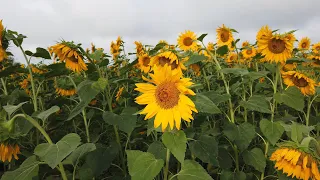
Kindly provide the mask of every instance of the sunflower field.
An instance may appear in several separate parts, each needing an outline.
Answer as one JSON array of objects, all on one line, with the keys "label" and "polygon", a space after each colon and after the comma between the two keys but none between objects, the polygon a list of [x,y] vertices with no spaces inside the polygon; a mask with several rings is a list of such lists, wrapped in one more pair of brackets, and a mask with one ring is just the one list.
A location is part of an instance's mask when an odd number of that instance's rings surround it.
[{"label": "sunflower field", "polygon": [[[5,27],[0,20],[0,76],[1,80],[0,109],[0,180],[77,180],[122,180],[126,179],[141,180],[258,180],[287,179],[320,180],[320,82],[319,76],[320,58],[320,43],[313,42],[308,38],[296,39],[295,31],[283,32],[264,26],[257,31],[255,43],[234,38],[237,31],[224,25],[216,29],[216,39],[204,44],[205,34],[198,35],[191,31],[185,31],[178,35],[176,43],[170,44],[163,40],[154,45],[146,45],[139,41],[135,41],[136,48],[134,52],[126,52],[123,39],[119,37],[106,49],[93,46],[88,48],[74,42],[62,40],[51,46],[27,50],[23,48],[24,35]],[[9,50],[14,46],[21,50],[24,58],[21,65]],[[34,63],[37,58],[43,63]]]}]

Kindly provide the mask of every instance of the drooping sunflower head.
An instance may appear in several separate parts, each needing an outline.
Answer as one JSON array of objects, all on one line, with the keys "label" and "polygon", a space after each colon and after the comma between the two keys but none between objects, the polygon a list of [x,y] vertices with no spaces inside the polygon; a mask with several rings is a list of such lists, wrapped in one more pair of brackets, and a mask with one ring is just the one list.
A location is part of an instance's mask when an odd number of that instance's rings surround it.
[{"label": "drooping sunflower head", "polygon": [[36,74],[43,74],[47,72],[47,70],[42,68],[38,68],[37,66],[33,65],[31,65],[32,72]]},{"label": "drooping sunflower head", "polygon": [[269,160],[276,162],[275,164],[275,168],[280,171],[282,170],[288,177],[307,180],[312,179],[316,179],[316,180],[320,179],[320,175],[318,167],[319,165],[319,161],[318,161],[309,154],[297,149],[286,147],[281,147],[274,151],[271,156]]},{"label": "drooping sunflower head", "polygon": [[120,99],[124,89],[124,87],[123,87],[119,88],[119,89],[115,97],[116,97],[116,99],[117,103]]},{"label": "drooping sunflower head", "polygon": [[137,56],[142,55],[140,54],[144,54],[145,51],[141,42],[137,41],[134,42],[136,46],[136,52]]},{"label": "drooping sunflower head", "polygon": [[[60,95],[61,96],[72,96],[76,94],[76,89],[75,89],[73,84],[69,78],[58,78],[60,79],[56,79],[54,83],[55,90],[56,94]],[[77,78],[74,78],[74,82],[78,83],[77,82]]]},{"label": "drooping sunflower head", "polygon": [[140,66],[138,66],[141,70],[142,72],[147,73],[149,72],[151,68],[150,64],[151,58],[148,54],[143,54],[145,55],[141,55],[138,60],[138,65]]},{"label": "drooping sunflower head", "polygon": [[250,45],[249,42],[250,41],[244,41],[242,44],[242,48],[246,47]]},{"label": "drooping sunflower head", "polygon": [[243,57],[246,59],[250,59],[255,56],[256,56],[256,49],[254,47],[250,47],[246,46],[247,47],[243,49],[241,53],[242,53]]},{"label": "drooping sunflower head", "polygon": [[63,41],[62,42],[48,48],[51,55],[55,54],[55,57],[58,57],[60,61],[65,62],[66,64],[66,68],[67,68],[77,73],[79,73],[87,70],[87,66],[84,61],[83,57],[78,49],[79,48],[78,45],[74,45],[73,42],[69,42]]},{"label": "drooping sunflower head", "polygon": [[294,86],[300,89],[301,93],[306,96],[315,94],[315,89],[316,83],[315,81],[304,74],[296,71],[288,71],[282,73],[282,77],[284,81],[284,85],[285,83],[288,87],[293,86]]},{"label": "drooping sunflower head", "polygon": [[170,66],[172,70],[176,70],[182,72],[182,70],[186,70],[186,68],[181,61],[179,61],[178,57],[175,53],[170,51],[166,51],[166,52],[159,53],[159,54],[151,58],[150,64],[151,66],[152,67],[156,65],[160,67],[164,67],[166,65]]},{"label": "drooping sunflower head", "polygon": [[310,47],[311,42],[309,38],[307,37],[303,37],[305,38],[302,38],[299,42],[298,48],[301,50],[308,50]]},{"label": "drooping sunflower head", "polygon": [[189,31],[185,31],[185,32],[180,34],[177,40],[178,41],[178,45],[181,50],[188,51],[188,50],[195,51],[198,49],[198,46],[196,34],[194,32],[187,30]]},{"label": "drooping sunflower head", "polygon": [[271,63],[275,62],[276,63],[285,63],[287,59],[291,57],[292,56],[293,46],[293,41],[287,40],[289,39],[285,36],[277,34],[273,35],[268,37],[270,38],[265,37],[258,40],[258,48],[262,55],[264,55],[266,60],[267,61]]},{"label": "drooping sunflower head", "polygon": [[217,43],[219,47],[221,46],[228,45],[229,49],[231,47],[232,43],[233,39],[234,41],[233,35],[231,30],[223,24],[222,27],[217,28],[216,33],[217,31]]},{"label": "drooping sunflower head", "polygon": [[118,46],[121,46],[123,43],[123,41],[119,35],[116,41],[116,45]]},{"label": "drooping sunflower head", "polygon": [[20,148],[17,144],[1,143],[0,146],[0,161],[4,162],[9,161],[7,162],[11,162],[13,158],[17,160],[19,159],[17,155],[20,154],[21,154],[20,149]]},{"label": "drooping sunflower head", "polygon": [[312,49],[313,53],[320,55],[320,42],[319,42],[315,44],[313,44]]},{"label": "drooping sunflower head", "polygon": [[228,65],[232,65],[233,64],[238,63],[238,57],[237,53],[233,52],[231,52],[231,54],[230,52],[228,56],[225,60],[225,61]]},{"label": "drooping sunflower head", "polygon": [[199,65],[197,64],[191,64],[189,67],[191,68],[196,76],[200,76],[201,74],[201,70]]},{"label": "drooping sunflower head", "polygon": [[171,130],[175,127],[180,130],[181,124],[181,118],[185,121],[189,122],[194,119],[192,116],[192,111],[197,112],[195,105],[186,95],[196,95],[189,87],[193,84],[189,78],[182,78],[182,74],[177,71],[172,71],[168,64],[163,67],[154,66],[154,74],[150,74],[151,79],[147,79],[143,77],[146,80],[151,83],[137,83],[135,90],[143,93],[135,99],[137,104],[144,105],[148,105],[139,114],[145,114],[145,120],[153,118],[155,115],[154,124],[155,129],[161,125],[164,132],[169,124]]}]

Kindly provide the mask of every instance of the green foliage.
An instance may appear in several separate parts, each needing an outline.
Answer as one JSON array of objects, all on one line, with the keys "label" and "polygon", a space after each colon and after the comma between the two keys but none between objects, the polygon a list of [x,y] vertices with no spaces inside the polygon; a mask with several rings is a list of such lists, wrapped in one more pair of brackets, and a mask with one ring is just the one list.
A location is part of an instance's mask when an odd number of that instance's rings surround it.
[{"label": "green foliage", "polygon": [[181,165],[181,171],[176,175],[178,176],[178,180],[194,180],[195,178],[203,180],[211,180],[213,179],[206,171],[203,167],[196,162],[191,160],[185,160]]},{"label": "green foliage", "polygon": [[163,144],[167,147],[177,160],[181,163],[183,163],[185,158],[185,154],[187,146],[186,143],[187,143],[187,139],[185,134],[184,132],[180,130],[180,131],[174,133],[170,132],[165,132],[162,136],[162,140]]},{"label": "green foliage", "polygon": [[36,156],[31,156],[25,160],[20,166],[19,168],[13,171],[9,171],[4,174],[1,178],[1,180],[33,180],[34,177],[38,176],[39,167],[39,163],[41,162],[37,161],[37,160]]}]

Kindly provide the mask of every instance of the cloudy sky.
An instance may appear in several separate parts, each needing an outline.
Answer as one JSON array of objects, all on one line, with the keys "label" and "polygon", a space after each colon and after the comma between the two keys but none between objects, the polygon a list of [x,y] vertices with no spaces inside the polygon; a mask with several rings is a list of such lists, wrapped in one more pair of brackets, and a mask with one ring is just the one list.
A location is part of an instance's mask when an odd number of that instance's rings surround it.
[{"label": "cloudy sky", "polygon": [[[2,0],[0,7],[0,18],[8,29],[14,30],[27,36],[23,46],[26,50],[30,50],[34,51],[36,47],[47,47],[54,44],[60,39],[72,40],[78,43],[82,43],[84,48],[89,47],[91,42],[109,51],[110,42],[121,36],[125,42],[127,52],[133,51],[135,40],[141,41],[145,44],[155,44],[162,39],[166,40],[170,43],[175,43],[179,33],[185,30],[192,30],[198,34],[209,33],[205,40],[206,42],[211,41],[215,42],[216,28],[223,24],[235,29],[240,33],[235,36],[243,40],[254,41],[256,33],[262,25],[268,24],[272,29],[280,29],[281,31],[298,30],[295,34],[298,39],[305,36],[311,37],[312,43],[320,41],[320,14],[318,9],[320,6],[320,0],[269,0],[265,1],[255,0],[226,0],[222,1],[204,0],[163,0],[159,1],[145,0],[25,0]],[[23,61],[21,54],[16,47],[11,47],[11,51],[15,54],[18,61]]]}]

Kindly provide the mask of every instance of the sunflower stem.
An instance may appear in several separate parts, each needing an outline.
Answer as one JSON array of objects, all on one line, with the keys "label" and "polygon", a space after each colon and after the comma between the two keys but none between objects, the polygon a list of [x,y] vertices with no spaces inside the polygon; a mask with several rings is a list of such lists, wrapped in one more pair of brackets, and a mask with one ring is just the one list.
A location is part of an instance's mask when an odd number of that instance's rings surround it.
[{"label": "sunflower stem", "polygon": [[[35,120],[31,117],[27,115],[22,114],[18,114],[13,117],[13,119],[14,119],[18,117],[23,117],[28,121],[41,132],[41,133],[45,138],[50,145],[53,144],[53,143],[50,137],[37,121]],[[58,165],[57,169],[60,171],[61,175],[63,180],[67,180],[67,176],[62,163],[60,162]]]},{"label": "sunflower stem", "polygon": [[202,69],[204,76],[207,86],[209,92],[210,90],[210,82],[208,80],[205,69],[204,67],[203,70]]},{"label": "sunflower stem", "polygon": [[82,111],[83,118],[86,132],[87,142],[90,143],[90,138],[89,127],[86,115],[85,107]]},{"label": "sunflower stem", "polygon": [[[274,81],[273,86],[274,96],[277,92],[277,87],[280,74],[279,71],[281,70],[279,69],[280,67],[278,63],[276,66],[276,72],[275,83]],[[276,101],[274,97],[273,96],[273,101],[271,109],[272,112],[271,117],[271,122],[273,122],[274,118],[276,105]]]},{"label": "sunflower stem", "polygon": [[169,166],[170,158],[170,151],[167,147],[166,158],[166,165],[164,170],[163,179],[166,180],[168,179]]},{"label": "sunflower stem", "polygon": [[235,156],[235,159],[236,171],[239,172],[239,158],[238,149],[236,145],[234,145],[233,148]]},{"label": "sunflower stem", "polygon": [[1,82],[3,87],[4,93],[6,95],[8,95],[7,86],[6,88],[6,83],[3,78],[1,78]]}]

